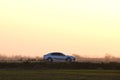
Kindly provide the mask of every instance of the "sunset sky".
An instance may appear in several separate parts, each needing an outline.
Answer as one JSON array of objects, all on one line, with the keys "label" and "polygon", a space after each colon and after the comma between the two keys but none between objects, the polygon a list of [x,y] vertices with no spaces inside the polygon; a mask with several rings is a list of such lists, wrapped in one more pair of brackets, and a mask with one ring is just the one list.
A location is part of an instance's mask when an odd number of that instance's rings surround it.
[{"label": "sunset sky", "polygon": [[82,56],[97,57],[102,57],[107,53],[117,57],[120,57],[120,0],[0,0],[0,54],[7,55],[12,56],[10,55],[37,56],[41,56],[49,52],[59,51],[68,54],[72,55],[73,54],[77,54]]}]

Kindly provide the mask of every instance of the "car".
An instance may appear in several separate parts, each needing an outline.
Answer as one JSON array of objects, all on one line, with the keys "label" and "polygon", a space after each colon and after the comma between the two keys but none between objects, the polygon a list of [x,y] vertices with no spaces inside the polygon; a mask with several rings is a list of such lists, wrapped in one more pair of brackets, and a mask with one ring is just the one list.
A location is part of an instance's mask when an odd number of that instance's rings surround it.
[{"label": "car", "polygon": [[74,62],[75,61],[75,57],[73,56],[66,55],[60,52],[52,52],[50,53],[49,53],[43,56],[44,60],[50,62]]}]

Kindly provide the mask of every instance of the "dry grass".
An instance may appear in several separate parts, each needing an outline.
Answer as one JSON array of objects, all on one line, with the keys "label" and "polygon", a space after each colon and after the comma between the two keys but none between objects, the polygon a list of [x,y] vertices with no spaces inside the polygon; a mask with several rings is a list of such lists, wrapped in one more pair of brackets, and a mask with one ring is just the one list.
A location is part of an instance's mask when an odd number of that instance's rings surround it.
[{"label": "dry grass", "polygon": [[0,70],[0,80],[120,80],[120,71],[110,70]]}]

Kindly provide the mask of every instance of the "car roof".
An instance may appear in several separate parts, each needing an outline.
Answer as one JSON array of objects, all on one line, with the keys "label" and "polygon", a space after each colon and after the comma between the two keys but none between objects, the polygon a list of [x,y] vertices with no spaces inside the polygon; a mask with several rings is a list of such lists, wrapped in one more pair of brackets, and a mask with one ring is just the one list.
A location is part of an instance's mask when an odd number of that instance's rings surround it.
[{"label": "car roof", "polygon": [[47,53],[50,54],[64,54],[61,52],[49,52],[51,53]]}]

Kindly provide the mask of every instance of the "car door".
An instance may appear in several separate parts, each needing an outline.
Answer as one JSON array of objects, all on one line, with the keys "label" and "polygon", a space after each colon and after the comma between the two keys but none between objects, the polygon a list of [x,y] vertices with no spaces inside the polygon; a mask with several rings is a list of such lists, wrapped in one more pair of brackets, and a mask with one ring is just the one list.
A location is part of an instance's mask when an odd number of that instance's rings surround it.
[{"label": "car door", "polygon": [[58,54],[60,53],[56,54],[56,59],[62,61],[66,59],[66,56],[62,54]]}]

